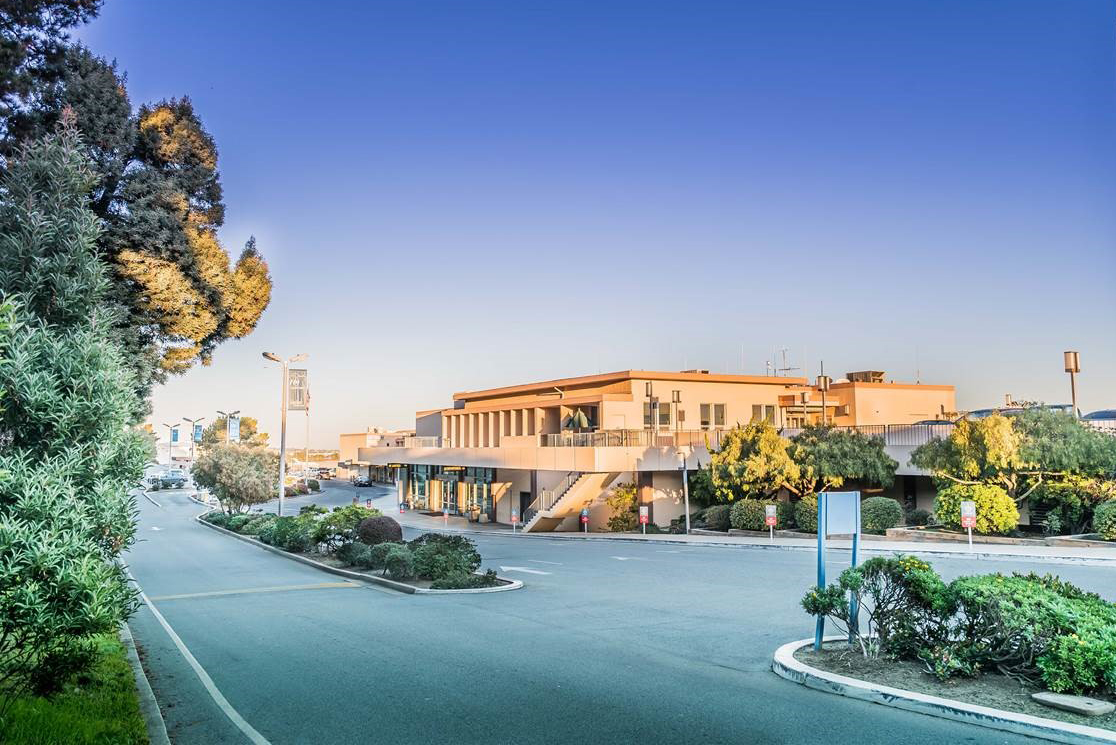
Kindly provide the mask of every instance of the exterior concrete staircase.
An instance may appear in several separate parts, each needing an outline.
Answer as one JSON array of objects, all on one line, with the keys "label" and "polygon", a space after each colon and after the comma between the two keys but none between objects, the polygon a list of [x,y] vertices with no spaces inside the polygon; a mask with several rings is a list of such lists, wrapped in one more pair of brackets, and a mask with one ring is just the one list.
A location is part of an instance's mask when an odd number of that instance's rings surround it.
[{"label": "exterior concrete staircase", "polygon": [[523,527],[524,532],[552,532],[565,520],[580,513],[582,509],[597,500],[613,481],[621,475],[617,473],[572,473],[560,490],[541,492],[536,510]]}]

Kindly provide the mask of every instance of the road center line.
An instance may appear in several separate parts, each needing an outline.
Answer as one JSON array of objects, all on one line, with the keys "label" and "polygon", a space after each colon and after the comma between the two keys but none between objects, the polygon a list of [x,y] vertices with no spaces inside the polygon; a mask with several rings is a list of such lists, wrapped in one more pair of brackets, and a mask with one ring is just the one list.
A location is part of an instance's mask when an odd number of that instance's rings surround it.
[{"label": "road center line", "polygon": [[235,589],[193,593],[159,596],[149,599],[153,601],[163,601],[245,594],[322,589],[356,588],[361,586],[350,582],[332,582],[328,583],[276,586],[255,588]]},{"label": "road center line", "polygon": [[[271,745],[269,741],[247,722],[228,701],[216,686],[212,679],[192,654],[181,639],[142,590],[139,595],[182,654],[214,701],[238,729],[255,745]],[[134,583],[136,578],[129,573]]]}]

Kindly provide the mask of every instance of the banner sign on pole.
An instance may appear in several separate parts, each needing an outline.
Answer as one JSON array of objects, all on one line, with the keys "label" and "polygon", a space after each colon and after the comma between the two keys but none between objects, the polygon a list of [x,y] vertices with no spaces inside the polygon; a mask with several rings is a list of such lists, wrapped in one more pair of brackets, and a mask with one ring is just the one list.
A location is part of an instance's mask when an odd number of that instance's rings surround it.
[{"label": "banner sign on pole", "polygon": [[194,424],[193,429],[193,439],[195,443],[200,443],[202,439],[203,426],[200,424]]},{"label": "banner sign on pole", "polygon": [[179,439],[178,434],[178,429],[174,427],[171,431],[171,443],[177,443]]},{"label": "banner sign on pole", "polygon": [[308,371],[305,369],[292,369],[288,370],[288,410],[293,411],[304,411],[308,409]]},{"label": "banner sign on pole", "polygon": [[[852,535],[852,546],[851,566],[857,566],[858,560],[859,537],[861,525],[860,501],[860,492],[822,492],[817,495],[818,505],[817,544],[817,585],[821,588],[826,587],[826,538],[831,535]],[[849,627],[849,643],[852,644],[858,627],[858,610],[855,598],[850,598]],[[824,616],[818,616],[816,621],[814,649],[820,652],[824,635]]]},{"label": "banner sign on pole", "polygon": [[240,442],[240,417],[231,417],[228,421],[228,438],[230,442]]}]

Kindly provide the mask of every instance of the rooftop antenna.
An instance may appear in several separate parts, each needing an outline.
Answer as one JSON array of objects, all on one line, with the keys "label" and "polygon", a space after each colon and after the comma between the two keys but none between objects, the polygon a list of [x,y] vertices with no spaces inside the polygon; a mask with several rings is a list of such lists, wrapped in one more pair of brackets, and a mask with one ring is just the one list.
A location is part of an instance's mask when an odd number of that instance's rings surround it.
[{"label": "rooftop antenna", "polygon": [[767,378],[772,376],[772,362],[769,360],[765,360],[766,373]]},{"label": "rooftop antenna", "polygon": [[916,361],[916,385],[921,384],[920,375],[920,366],[919,349],[917,344],[915,349]]},{"label": "rooftop antenna", "polygon": [[801,368],[788,366],[787,359],[787,355],[788,347],[781,347],[782,361],[782,367],[777,369],[777,373],[780,373],[783,377],[787,372],[798,370]]}]

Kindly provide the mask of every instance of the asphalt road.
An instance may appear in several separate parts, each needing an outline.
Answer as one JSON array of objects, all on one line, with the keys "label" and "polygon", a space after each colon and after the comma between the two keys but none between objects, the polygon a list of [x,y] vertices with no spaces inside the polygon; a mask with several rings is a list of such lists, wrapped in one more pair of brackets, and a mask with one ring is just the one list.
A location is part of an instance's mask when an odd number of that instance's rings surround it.
[{"label": "asphalt road", "polygon": [[[140,539],[127,558],[141,587],[235,710],[271,743],[567,743],[571,742],[708,743],[1014,743],[1032,740],[811,691],[778,678],[769,669],[772,652],[780,643],[812,635],[812,622],[797,605],[815,570],[813,554],[805,552],[474,535],[486,563],[526,582],[523,590],[486,595],[410,596],[364,585],[338,586],[338,579],[210,530],[192,521],[202,508],[178,491],[154,492],[161,507],[140,498]],[[217,705],[148,607],[142,607],[131,624],[174,743],[245,743],[249,741]],[[1116,580],[1110,567],[963,560],[935,560],[944,576],[987,571],[1051,571],[1116,600]],[[291,502],[350,503],[353,487],[327,484],[324,494]],[[361,489],[361,500],[374,493],[385,512],[395,503],[391,490]]]}]

